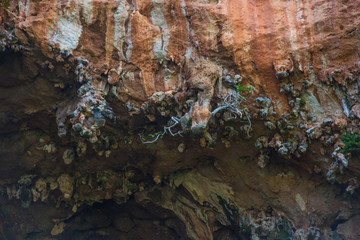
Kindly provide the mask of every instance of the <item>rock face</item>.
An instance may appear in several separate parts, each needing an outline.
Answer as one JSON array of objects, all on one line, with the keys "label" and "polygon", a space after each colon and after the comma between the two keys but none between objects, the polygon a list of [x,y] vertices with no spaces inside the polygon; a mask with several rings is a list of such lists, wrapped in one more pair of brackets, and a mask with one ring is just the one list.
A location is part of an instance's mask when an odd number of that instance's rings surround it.
[{"label": "rock face", "polygon": [[215,0],[77,0],[50,1],[14,0],[8,9],[0,7],[0,138],[0,239],[359,239],[358,222],[360,215],[359,191],[360,163],[359,111],[360,101],[360,34],[356,23],[360,21],[358,1]]}]

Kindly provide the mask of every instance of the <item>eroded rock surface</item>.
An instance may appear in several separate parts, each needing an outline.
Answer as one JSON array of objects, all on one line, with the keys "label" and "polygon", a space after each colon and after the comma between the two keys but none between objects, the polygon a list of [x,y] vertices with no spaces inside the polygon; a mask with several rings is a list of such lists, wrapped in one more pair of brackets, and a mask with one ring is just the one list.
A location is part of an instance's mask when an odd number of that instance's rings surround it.
[{"label": "eroded rock surface", "polygon": [[172,0],[50,1],[14,0],[8,9],[0,7],[0,161],[0,239],[300,239],[358,239],[360,168],[359,162],[360,142],[359,132],[360,86],[359,32],[360,10],[357,1],[328,1]]}]

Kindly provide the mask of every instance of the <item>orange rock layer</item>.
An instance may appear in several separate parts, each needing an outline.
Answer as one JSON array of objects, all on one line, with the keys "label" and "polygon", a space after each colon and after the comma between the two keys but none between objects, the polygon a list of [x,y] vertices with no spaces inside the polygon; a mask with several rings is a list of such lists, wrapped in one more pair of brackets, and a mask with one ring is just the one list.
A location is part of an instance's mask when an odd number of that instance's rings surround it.
[{"label": "orange rock layer", "polygon": [[71,51],[74,55],[88,59],[99,74],[111,71],[114,75],[111,84],[117,84],[120,78],[127,90],[118,89],[131,99],[145,100],[155,92],[185,87],[184,73],[196,62],[203,58],[210,59],[230,72],[241,73],[258,92],[264,92],[272,98],[281,110],[286,110],[285,97],[280,94],[280,81],[274,75],[280,69],[290,72],[303,73],[304,78],[310,78],[309,71],[314,71],[318,78],[325,81],[328,75],[334,68],[343,69],[344,74],[335,80],[341,83],[352,74],[350,70],[359,59],[359,36],[355,23],[360,20],[357,1],[293,1],[271,0],[250,1],[230,0],[182,0],[102,1],[98,0],[82,1],[30,1],[16,0],[6,14],[16,22],[17,29],[16,36],[24,43],[33,43],[40,48],[44,54],[51,57],[52,53],[48,43],[53,43],[61,49]]}]

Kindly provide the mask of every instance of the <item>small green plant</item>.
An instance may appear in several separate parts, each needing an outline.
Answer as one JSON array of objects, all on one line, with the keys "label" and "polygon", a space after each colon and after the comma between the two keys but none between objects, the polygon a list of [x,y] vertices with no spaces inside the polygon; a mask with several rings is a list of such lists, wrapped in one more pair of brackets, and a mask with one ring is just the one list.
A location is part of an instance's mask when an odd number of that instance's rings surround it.
[{"label": "small green plant", "polygon": [[352,134],[346,133],[346,134],[342,136],[342,141],[344,142],[345,146],[340,152],[345,154],[347,153],[360,154],[360,135],[356,134]]},{"label": "small green plant", "polygon": [[[291,222],[284,218],[279,218],[281,219],[277,220],[276,225],[277,234],[276,239],[281,240],[292,240],[293,238],[294,233],[293,231]],[[311,239],[318,239],[316,238],[308,238]]]},{"label": "small green plant", "polygon": [[10,3],[14,0],[0,0],[0,6],[1,4],[4,8],[8,9],[10,7]]},{"label": "small green plant", "polygon": [[156,142],[159,138],[161,138],[167,133],[171,134],[171,136],[175,136],[177,135],[182,136],[183,131],[181,130],[178,131],[174,133],[172,129],[174,127],[178,124],[180,123],[180,119],[179,119],[175,117],[171,117],[171,119],[173,123],[169,126],[165,126],[163,131],[159,131],[155,133],[151,134],[148,134],[148,137],[151,137],[151,140],[147,140],[142,133],[139,134],[140,140],[141,140],[143,144],[147,144]]},{"label": "small green plant", "polygon": [[161,131],[157,132],[153,134],[148,134],[148,136],[154,138],[163,133],[164,132]]},{"label": "small green plant", "polygon": [[[247,133],[249,136],[249,132],[251,127],[251,122],[250,117],[247,110],[246,105],[247,102],[246,97],[242,96],[240,93],[236,92],[234,93],[230,93],[223,99],[223,103],[218,105],[216,109],[211,112],[212,116],[218,114],[216,113],[225,109],[229,111],[233,116],[232,118],[235,119],[238,117],[242,118],[245,114],[249,124]],[[241,106],[245,108],[239,109],[239,108]]]},{"label": "small green plant", "polygon": [[305,107],[306,103],[306,99],[302,97],[301,99],[300,97],[300,107]]},{"label": "small green plant", "polygon": [[240,224],[240,230],[242,234],[246,237],[248,238],[246,239],[251,239],[251,226],[250,226],[246,224]]},{"label": "small green plant", "polygon": [[251,87],[246,87],[242,85],[238,85],[234,86],[236,87],[236,92],[240,94],[243,94],[248,93],[253,90],[253,87],[249,86]]},{"label": "small green plant", "polygon": [[189,128],[191,128],[192,124],[192,117],[190,117],[187,121],[186,126]]},{"label": "small green plant", "polygon": [[235,91],[240,94],[244,94],[249,93],[249,92],[254,90],[253,87],[249,86],[251,87],[247,87],[243,85],[240,85],[242,80],[242,78],[237,78],[239,79],[235,79]]},{"label": "small green plant", "polygon": [[105,91],[101,91],[101,95],[105,100],[106,96],[106,92]]},{"label": "small green plant", "polygon": [[222,207],[225,214],[227,218],[232,224],[237,225],[239,221],[239,211],[237,207],[230,199],[226,200],[226,199],[218,195],[217,194],[218,201],[219,203]]}]

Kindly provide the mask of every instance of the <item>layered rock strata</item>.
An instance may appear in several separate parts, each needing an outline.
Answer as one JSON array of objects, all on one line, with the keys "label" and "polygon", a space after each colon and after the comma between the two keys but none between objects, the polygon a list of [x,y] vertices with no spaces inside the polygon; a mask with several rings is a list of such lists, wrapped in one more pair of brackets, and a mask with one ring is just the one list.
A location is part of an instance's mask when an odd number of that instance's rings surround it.
[{"label": "layered rock strata", "polygon": [[0,7],[0,164],[0,239],[358,239],[360,234],[357,227],[360,214],[359,195],[359,180],[360,66],[359,7],[357,1],[205,0],[141,0],[135,1],[115,0],[43,1],[14,0],[8,9]]}]

